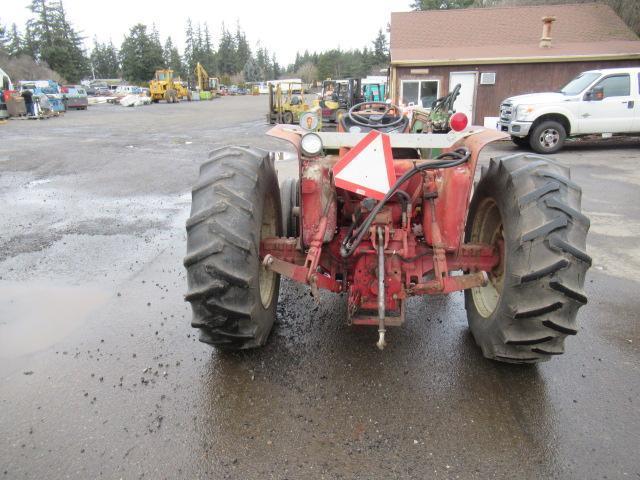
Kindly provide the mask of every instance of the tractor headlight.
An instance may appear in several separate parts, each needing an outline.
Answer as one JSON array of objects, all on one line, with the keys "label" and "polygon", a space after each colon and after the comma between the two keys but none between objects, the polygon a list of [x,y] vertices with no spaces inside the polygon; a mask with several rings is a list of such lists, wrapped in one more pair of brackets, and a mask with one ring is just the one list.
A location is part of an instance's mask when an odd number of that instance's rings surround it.
[{"label": "tractor headlight", "polygon": [[320,154],[322,150],[323,146],[320,136],[315,133],[307,133],[302,137],[301,142],[301,148],[303,153],[307,156],[316,156]]}]

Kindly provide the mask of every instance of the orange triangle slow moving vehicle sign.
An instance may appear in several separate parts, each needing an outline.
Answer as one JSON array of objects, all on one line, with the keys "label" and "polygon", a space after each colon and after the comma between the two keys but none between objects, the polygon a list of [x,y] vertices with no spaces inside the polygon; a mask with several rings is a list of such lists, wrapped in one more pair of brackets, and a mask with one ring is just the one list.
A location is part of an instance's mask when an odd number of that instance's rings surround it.
[{"label": "orange triangle slow moving vehicle sign", "polygon": [[335,185],[340,188],[381,201],[396,181],[389,135],[374,130],[367,135],[336,163],[332,169]]}]

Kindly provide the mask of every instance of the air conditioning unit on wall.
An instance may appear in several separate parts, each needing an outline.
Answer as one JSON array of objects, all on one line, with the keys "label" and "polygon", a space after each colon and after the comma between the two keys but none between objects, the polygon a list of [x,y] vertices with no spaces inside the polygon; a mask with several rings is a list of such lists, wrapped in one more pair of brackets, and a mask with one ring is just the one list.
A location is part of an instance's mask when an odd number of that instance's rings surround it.
[{"label": "air conditioning unit on wall", "polygon": [[494,72],[485,72],[480,74],[480,84],[483,85],[494,85],[495,83],[496,77],[496,73]]}]

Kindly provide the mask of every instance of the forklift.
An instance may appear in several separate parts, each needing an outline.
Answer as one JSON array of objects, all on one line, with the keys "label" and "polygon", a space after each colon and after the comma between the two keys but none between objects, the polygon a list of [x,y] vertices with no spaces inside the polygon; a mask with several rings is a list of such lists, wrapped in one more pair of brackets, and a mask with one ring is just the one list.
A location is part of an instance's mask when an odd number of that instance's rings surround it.
[{"label": "forklift", "polygon": [[334,80],[328,79],[323,82],[321,97],[315,102],[322,110],[322,119],[323,123],[338,123],[341,116],[345,114],[352,106],[364,101],[362,90],[361,79],[349,78],[341,80]]},{"label": "forklift", "polygon": [[302,114],[309,110],[309,106],[305,101],[303,85],[300,83],[278,83],[275,85],[269,82],[269,112],[267,115],[267,122],[270,124],[297,124]]}]

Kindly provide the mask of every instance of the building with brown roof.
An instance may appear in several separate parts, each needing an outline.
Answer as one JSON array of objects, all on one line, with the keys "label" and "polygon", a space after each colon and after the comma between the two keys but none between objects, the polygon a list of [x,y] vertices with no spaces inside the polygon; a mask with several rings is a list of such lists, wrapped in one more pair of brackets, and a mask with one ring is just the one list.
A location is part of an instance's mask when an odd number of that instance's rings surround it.
[{"label": "building with brown roof", "polygon": [[459,82],[462,86],[461,93],[456,103],[456,109],[467,113],[474,124],[483,124],[488,117],[497,117],[500,102],[509,96],[528,93],[558,90],[580,72],[592,69],[634,66],[640,66],[640,40],[608,5],[592,4],[553,5],[483,8],[392,13],[390,28],[391,69],[390,74],[390,91],[394,102],[402,105],[421,104],[428,107],[434,99],[445,94]]}]

